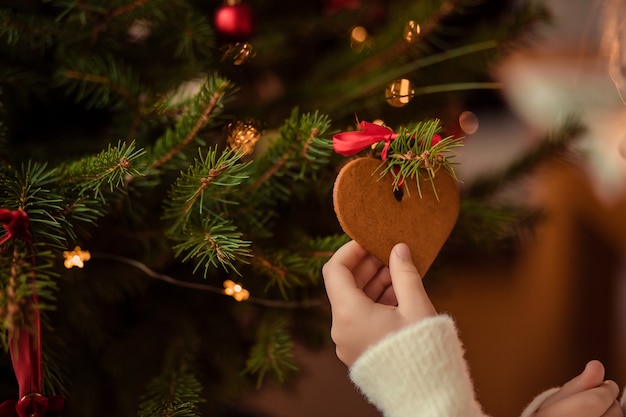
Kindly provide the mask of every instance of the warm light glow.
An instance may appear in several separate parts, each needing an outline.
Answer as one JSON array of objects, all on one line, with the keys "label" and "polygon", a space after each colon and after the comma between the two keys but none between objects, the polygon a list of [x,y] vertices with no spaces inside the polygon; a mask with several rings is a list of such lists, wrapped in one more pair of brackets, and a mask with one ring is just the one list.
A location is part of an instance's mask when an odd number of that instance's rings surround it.
[{"label": "warm light glow", "polygon": [[459,126],[466,134],[470,135],[476,133],[479,127],[479,122],[478,118],[475,113],[469,111],[465,111],[460,114],[459,119]]},{"label": "warm light glow", "polygon": [[89,260],[91,255],[88,251],[81,250],[80,246],[76,246],[73,251],[63,251],[64,259],[64,265],[68,270],[75,266],[79,268],[83,268],[85,262]]},{"label": "warm light glow", "polygon": [[360,52],[364,46],[365,47],[367,42],[369,38],[369,35],[366,29],[362,26],[356,26],[351,29],[350,34],[350,43],[352,48]]},{"label": "warm light glow", "polygon": [[225,61],[231,61],[235,65],[241,65],[248,62],[255,56],[255,52],[253,46],[249,43],[246,42],[242,43],[237,43],[231,44],[226,47],[224,54],[222,58]]},{"label": "warm light glow", "polygon": [[237,301],[241,302],[246,300],[250,297],[249,291],[243,288],[243,286],[231,280],[225,280],[223,284],[224,288],[224,294],[231,296]]},{"label": "warm light glow", "polygon": [[360,26],[357,26],[352,29],[351,34],[351,38],[354,42],[358,43],[362,43],[366,41],[368,36],[368,32],[367,31],[364,27]]},{"label": "warm light glow", "polygon": [[229,131],[227,139],[227,142],[232,150],[239,151],[246,155],[250,154],[254,151],[255,145],[259,140],[263,134],[254,126],[248,122],[237,121],[229,125]]},{"label": "warm light glow", "polygon": [[407,79],[399,79],[394,81],[389,85],[385,91],[385,98],[389,104],[395,107],[402,107],[410,102],[415,95],[415,89],[412,82]]},{"label": "warm light glow", "polygon": [[419,24],[414,21],[408,21],[404,28],[404,38],[406,42],[410,43],[415,42],[418,38],[421,32],[421,28]]}]

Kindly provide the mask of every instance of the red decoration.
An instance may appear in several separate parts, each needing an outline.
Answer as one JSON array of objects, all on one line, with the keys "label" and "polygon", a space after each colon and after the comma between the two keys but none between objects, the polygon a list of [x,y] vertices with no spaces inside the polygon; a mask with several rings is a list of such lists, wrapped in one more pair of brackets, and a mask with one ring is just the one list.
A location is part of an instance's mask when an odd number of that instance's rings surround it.
[{"label": "red decoration", "polygon": [[247,41],[252,35],[254,31],[254,26],[253,15],[251,7],[247,5],[232,1],[229,1],[216,11],[214,21],[216,29],[221,35],[229,40],[240,42]]},{"label": "red decoration", "polygon": [[6,233],[0,240],[0,244],[1,244],[13,238],[18,238],[30,242],[31,238],[29,230],[29,218],[25,211],[21,210],[12,211],[7,209],[0,209],[0,223],[6,231]]},{"label": "red decoration", "polygon": [[[64,399],[59,396],[47,398],[42,396],[41,333],[40,312],[38,308],[38,298],[34,284],[30,301],[32,306],[28,317],[32,320],[33,330],[29,330],[25,326],[15,329],[9,329],[10,353],[19,388],[19,401],[8,400],[0,404],[0,417],[51,417],[60,415],[64,405]],[[7,240],[18,238],[30,245],[32,244],[32,237],[29,228],[29,218],[27,213],[22,210],[13,211],[6,209],[0,208],[0,223],[6,231],[5,235],[0,239],[0,244],[4,244]]]},{"label": "red decoration", "polygon": [[386,142],[382,152],[382,159],[387,160],[387,151],[392,140],[396,139],[398,134],[383,126],[368,122],[363,121],[358,124],[358,131],[353,131],[340,133],[333,135],[333,147],[335,152],[345,156],[350,156],[355,154],[378,142],[384,141]]},{"label": "red decoration", "polygon": [[[392,141],[396,139],[398,134],[383,126],[368,122],[363,121],[357,124],[359,130],[339,133],[333,136],[333,148],[335,152],[344,156],[352,156],[376,143],[384,141],[385,143],[381,155],[383,161],[387,160],[388,149]],[[442,140],[440,135],[434,134],[429,145],[434,146]]]}]

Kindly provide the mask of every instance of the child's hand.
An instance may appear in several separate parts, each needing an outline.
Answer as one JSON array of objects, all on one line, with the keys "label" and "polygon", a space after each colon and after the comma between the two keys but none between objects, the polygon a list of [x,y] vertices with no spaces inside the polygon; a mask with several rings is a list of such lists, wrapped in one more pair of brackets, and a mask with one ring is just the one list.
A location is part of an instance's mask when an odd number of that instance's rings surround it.
[{"label": "child's hand", "polygon": [[533,417],[558,417],[562,416],[573,417],[624,417],[624,412],[617,399],[619,388],[614,381],[604,380],[605,369],[599,361],[590,361],[581,374],[577,376],[565,384],[555,393],[546,399]]},{"label": "child's hand", "polygon": [[368,347],[375,344],[387,335],[424,318],[436,315],[436,312],[424,289],[421,278],[412,262],[408,246],[400,243],[394,247],[390,256],[390,264],[389,269],[372,256],[354,240],[341,247],[323,267],[324,280],[332,311],[332,323],[331,336],[336,345],[337,357],[349,367]]}]

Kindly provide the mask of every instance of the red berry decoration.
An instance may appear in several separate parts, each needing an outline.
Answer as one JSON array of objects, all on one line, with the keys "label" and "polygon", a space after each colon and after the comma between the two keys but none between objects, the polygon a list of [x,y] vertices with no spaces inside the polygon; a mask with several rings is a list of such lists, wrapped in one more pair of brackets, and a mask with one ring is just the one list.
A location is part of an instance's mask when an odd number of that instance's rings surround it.
[{"label": "red berry decoration", "polygon": [[236,0],[227,0],[224,5],[219,8],[216,12],[214,21],[216,29],[224,38],[233,41],[241,42],[246,41],[250,38],[254,31],[253,13],[251,7]]}]

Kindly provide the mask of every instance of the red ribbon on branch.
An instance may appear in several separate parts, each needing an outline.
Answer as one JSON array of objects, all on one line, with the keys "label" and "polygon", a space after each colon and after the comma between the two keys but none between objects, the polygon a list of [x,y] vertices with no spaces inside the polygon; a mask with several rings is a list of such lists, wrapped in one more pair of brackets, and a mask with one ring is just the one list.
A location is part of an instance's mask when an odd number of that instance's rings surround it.
[{"label": "red ribbon on branch", "polygon": [[[358,130],[339,133],[333,136],[333,148],[335,152],[344,156],[351,156],[377,143],[385,141],[381,154],[381,158],[384,162],[388,157],[388,150],[392,141],[396,139],[399,135],[386,127],[369,122],[363,121],[357,124]],[[431,137],[430,146],[433,146],[442,140],[441,135],[436,134]]]},{"label": "red ribbon on branch", "polygon": [[385,141],[381,156],[382,160],[386,160],[388,149],[392,140],[396,139],[398,134],[383,126],[368,122],[363,121],[357,124],[358,130],[340,133],[333,135],[333,148],[335,152],[345,156],[351,156],[379,142]]},{"label": "red ribbon on branch", "polygon": [[[51,417],[60,415],[64,405],[64,399],[60,395],[49,398],[42,396],[41,333],[40,313],[38,307],[38,296],[33,287],[31,302],[34,307],[32,313],[34,324],[34,332],[24,328],[20,328],[16,337],[9,336],[11,357],[19,388],[19,401],[8,400],[0,404],[0,417]],[[24,210],[11,210],[0,208],[0,222],[6,232],[0,240],[1,245],[11,239],[20,239],[32,246],[32,236],[29,229],[29,216]]]}]

